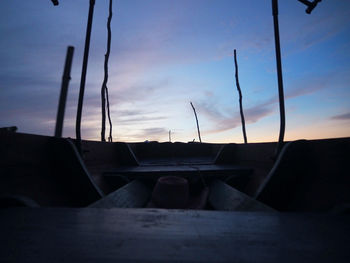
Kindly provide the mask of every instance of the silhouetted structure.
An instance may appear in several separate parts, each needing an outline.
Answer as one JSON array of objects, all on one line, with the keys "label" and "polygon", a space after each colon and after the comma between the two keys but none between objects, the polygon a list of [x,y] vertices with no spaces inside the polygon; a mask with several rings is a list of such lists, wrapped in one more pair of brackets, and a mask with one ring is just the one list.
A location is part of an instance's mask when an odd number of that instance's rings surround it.
[{"label": "silhouetted structure", "polygon": [[78,151],[82,154],[81,143],[81,123],[82,111],[85,86],[87,69],[89,52],[90,44],[91,33],[93,18],[94,8],[95,4],[95,0],[90,0],[88,19],[87,24],[86,35],[84,51],[84,55],[83,59],[82,70],[80,86],[79,97],[77,110],[76,123],[76,135]]},{"label": "silhouetted structure", "polygon": [[195,108],[192,103],[191,101],[190,104],[193,110],[195,116],[197,128],[199,139],[200,142],[202,142],[200,134],[200,130],[197,116]]},{"label": "silhouetted structure", "polygon": [[276,152],[276,156],[279,154],[282,149],[285,131],[285,116],[284,93],[283,87],[282,68],[281,58],[280,45],[279,30],[278,15],[278,0],[272,0],[272,8],[274,27],[275,50],[276,54],[276,64],[277,68],[278,86],[279,98],[280,120],[280,130],[278,144]]},{"label": "silhouetted structure", "polygon": [[101,90],[102,113],[102,118],[101,137],[101,141],[105,141],[105,134],[106,112],[106,101],[107,103],[107,112],[109,123],[109,128],[110,126],[108,141],[112,143],[112,123],[110,114],[109,99],[107,84],[108,80],[108,63],[110,54],[111,40],[111,22],[113,13],[112,12],[112,0],[110,0],[109,3],[109,14],[107,24],[107,50],[105,55],[104,68],[104,78]]},{"label": "silhouetted structure", "polygon": [[322,1],[323,0],[314,0],[313,2],[306,0],[298,0],[298,1],[303,3],[303,4],[307,5],[307,9],[304,11],[308,14],[312,14],[311,13],[315,7],[316,7],[318,3]]},{"label": "silhouetted structure", "polygon": [[[284,92],[283,88],[282,67],[281,57],[280,44],[279,29],[278,14],[278,0],[272,0],[272,10],[274,26],[275,51],[276,55],[276,62],[278,82],[279,99],[280,117],[280,130],[278,143],[276,151],[276,158],[282,149],[285,131],[285,115]],[[297,0],[308,6],[305,13],[311,14],[312,11],[317,5],[322,0],[315,0],[312,2],[305,0]]]},{"label": "silhouetted structure", "polygon": [[60,95],[57,114],[55,132],[55,137],[61,137],[62,135],[63,126],[65,109],[67,95],[69,82],[71,78],[70,76],[72,61],[73,60],[74,48],[73,46],[69,46],[67,49],[66,59],[65,64],[64,70],[62,78],[62,82]]},{"label": "silhouetted structure", "polygon": [[242,130],[245,144],[246,142],[247,144],[247,139],[245,126],[245,122],[243,110],[242,99],[242,93],[240,87],[238,76],[238,66],[236,53],[236,49],[234,49],[234,53],[235,69],[235,74],[236,84],[239,95],[239,99],[240,113],[242,125]]},{"label": "silhouetted structure", "polygon": [[[343,138],[316,140],[300,140],[286,143],[275,161],[271,158],[276,148],[276,142],[241,144],[185,143],[105,143],[93,141],[79,141],[84,148],[84,157],[79,153],[74,139],[17,133],[14,126],[0,129],[0,262],[171,262],[273,262],[299,262],[341,262],[348,263],[350,256],[349,244],[350,240],[350,194],[349,190],[350,138]],[[193,208],[187,205],[192,200],[196,201],[195,211],[186,209],[161,209],[163,204],[155,204],[159,208],[146,209],[152,201],[161,200],[170,192],[165,179],[162,189],[156,186],[162,176],[179,176],[187,181],[182,188],[182,195],[171,186],[171,200],[187,202],[180,207]],[[196,119],[199,138],[199,126],[195,109],[191,101]],[[172,186],[180,185],[173,180]]]}]

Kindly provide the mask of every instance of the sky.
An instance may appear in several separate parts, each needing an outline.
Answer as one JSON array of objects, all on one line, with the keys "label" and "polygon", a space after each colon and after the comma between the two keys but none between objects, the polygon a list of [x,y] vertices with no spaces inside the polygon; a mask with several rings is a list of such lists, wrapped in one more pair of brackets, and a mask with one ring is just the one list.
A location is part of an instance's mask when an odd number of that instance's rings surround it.
[{"label": "sky", "polygon": [[[163,142],[168,140],[168,134],[170,129],[172,141],[198,141],[196,124],[190,101],[197,111],[202,141],[216,143],[243,143],[238,94],[235,84],[233,49],[237,50],[240,84],[243,96],[243,104],[248,142],[264,142],[277,141],[279,133],[279,117],[278,92],[271,1],[260,0],[113,0],[112,37],[108,86],[113,126],[113,140],[129,142],[152,140]],[[50,0],[2,0],[0,7],[0,127],[17,126],[19,132],[46,135],[54,135],[56,115],[67,46],[74,46],[75,50],[66,107],[63,136],[75,138],[75,124],[81,73],[89,0],[60,0],[58,6],[54,6]],[[279,19],[286,114],[286,140],[350,137],[350,1],[338,0],[323,0],[310,15],[305,13],[305,6],[296,0],[279,0]],[[104,73],[103,66],[107,42],[108,0],[96,0],[82,118],[82,139],[100,140],[101,120],[101,100],[100,96]]]}]

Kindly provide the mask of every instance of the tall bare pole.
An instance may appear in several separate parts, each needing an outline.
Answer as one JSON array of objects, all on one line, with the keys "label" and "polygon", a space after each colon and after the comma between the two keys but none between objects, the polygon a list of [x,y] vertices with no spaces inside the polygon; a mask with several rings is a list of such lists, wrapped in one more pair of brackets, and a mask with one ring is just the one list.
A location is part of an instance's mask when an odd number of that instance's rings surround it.
[{"label": "tall bare pole", "polygon": [[234,49],[234,54],[235,70],[235,74],[236,84],[239,95],[240,114],[241,118],[242,126],[242,130],[244,139],[244,143],[247,144],[247,139],[245,125],[245,120],[243,111],[242,100],[242,94],[239,82],[238,75],[238,65],[237,60],[236,49]]},{"label": "tall bare pole", "polygon": [[192,103],[193,102],[190,102],[192,109],[193,109],[196,121],[197,129],[200,143],[201,142],[202,142],[201,138],[200,133],[199,125],[197,116],[196,111]]},{"label": "tall bare pole", "polygon": [[94,10],[95,0],[90,0],[88,19],[86,33],[83,62],[80,86],[78,105],[77,111],[76,122],[76,132],[77,146],[78,150],[82,155],[81,142],[81,121],[83,102],[84,93],[85,87],[86,77],[88,61],[90,42],[92,25],[93,17]]},{"label": "tall bare pole", "polygon": [[106,114],[106,98],[107,100],[107,111],[109,123],[110,128],[109,133],[108,141],[111,142],[112,140],[112,123],[110,115],[109,100],[107,84],[108,80],[108,63],[110,54],[111,40],[111,22],[113,13],[112,12],[112,0],[110,0],[109,3],[109,14],[107,24],[107,50],[105,55],[104,68],[104,78],[101,90],[102,113],[102,118],[101,137],[101,141],[105,141],[105,136]]},{"label": "tall bare pole", "polygon": [[[284,92],[283,88],[282,67],[281,59],[280,42],[279,32],[278,11],[278,0],[272,0],[272,10],[274,26],[275,49],[276,57],[276,61],[278,81],[279,100],[280,114],[280,130],[279,139],[276,151],[276,157],[282,149],[285,131],[285,115]],[[309,0],[297,0],[307,6],[306,13],[309,15],[321,0],[307,1]]]},{"label": "tall bare pole", "polygon": [[55,133],[55,137],[62,137],[62,133],[63,127],[65,108],[68,89],[70,78],[71,80],[70,74],[74,51],[74,47],[72,46],[68,46],[67,51],[65,63],[64,70],[62,78],[61,90],[60,95],[58,108],[56,120]]},{"label": "tall bare pole", "polygon": [[109,99],[108,88],[106,88],[106,92],[107,108],[107,114],[109,122],[109,133],[108,142],[112,142],[113,141],[112,136],[112,124],[110,112]]},{"label": "tall bare pole", "polygon": [[278,0],[272,0],[272,8],[274,27],[275,44],[276,60],[277,71],[278,83],[279,98],[280,118],[280,130],[278,143],[276,153],[278,155],[283,147],[283,143],[285,131],[285,115],[284,92],[283,88],[282,67],[281,59],[280,42],[279,34],[278,11]]}]

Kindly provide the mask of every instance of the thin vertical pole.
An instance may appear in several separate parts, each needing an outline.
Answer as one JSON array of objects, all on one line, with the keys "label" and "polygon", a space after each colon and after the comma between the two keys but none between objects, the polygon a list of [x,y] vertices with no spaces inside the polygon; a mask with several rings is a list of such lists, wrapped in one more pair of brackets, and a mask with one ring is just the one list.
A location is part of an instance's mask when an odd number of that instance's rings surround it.
[{"label": "thin vertical pole", "polygon": [[280,42],[279,34],[278,11],[278,0],[272,0],[272,9],[274,25],[275,48],[276,56],[277,73],[278,81],[279,100],[280,116],[280,128],[279,139],[276,152],[277,156],[279,154],[283,146],[283,143],[285,131],[285,115],[284,92],[283,88],[282,67],[281,61]]},{"label": "thin vertical pole", "polygon": [[102,115],[101,136],[101,141],[105,141],[105,137],[106,115],[106,99],[107,101],[107,112],[109,123],[109,128],[110,126],[108,141],[112,143],[112,123],[110,115],[109,99],[108,92],[107,84],[108,80],[108,63],[110,54],[111,44],[111,22],[113,13],[112,12],[112,0],[110,0],[109,3],[109,14],[107,22],[107,50],[105,55],[104,68],[104,79],[102,84],[101,93],[101,101]]},{"label": "thin vertical pole", "polygon": [[108,142],[112,142],[113,141],[112,134],[112,122],[110,113],[109,98],[108,92],[108,88],[106,86],[106,93],[107,109],[107,114],[109,122],[109,133]]},{"label": "thin vertical pole", "polygon": [[243,112],[242,99],[242,93],[240,87],[238,76],[238,65],[237,60],[236,49],[234,49],[234,54],[235,70],[235,74],[236,84],[239,95],[240,114],[241,115],[242,129],[244,139],[244,143],[247,144],[247,139],[245,125],[245,120]]},{"label": "thin vertical pole", "polygon": [[81,78],[80,87],[78,106],[77,110],[76,123],[76,131],[77,147],[80,153],[82,153],[81,144],[81,121],[83,102],[84,92],[85,88],[86,76],[88,61],[90,42],[92,25],[95,0],[90,0],[88,19],[86,33],[86,35],[84,53]]},{"label": "thin vertical pole", "polygon": [[63,124],[64,118],[65,108],[68,89],[70,78],[71,80],[70,74],[74,51],[74,47],[72,46],[68,46],[67,50],[65,63],[64,70],[62,78],[62,82],[60,95],[57,114],[55,132],[55,137],[62,137]]},{"label": "thin vertical pole", "polygon": [[200,143],[201,142],[202,142],[200,134],[199,124],[197,116],[196,111],[192,103],[193,102],[190,102],[192,109],[193,109],[196,121],[197,129]]}]

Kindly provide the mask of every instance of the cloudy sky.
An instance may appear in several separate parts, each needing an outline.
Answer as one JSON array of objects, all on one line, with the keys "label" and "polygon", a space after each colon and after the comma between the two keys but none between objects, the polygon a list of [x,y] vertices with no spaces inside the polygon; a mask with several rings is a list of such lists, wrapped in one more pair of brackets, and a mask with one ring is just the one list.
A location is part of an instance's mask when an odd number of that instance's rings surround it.
[{"label": "cloudy sky", "polygon": [[[248,142],[277,141],[279,130],[279,112],[278,108],[271,1],[267,0],[157,0],[113,0],[113,10],[109,89],[114,141],[168,140],[168,130],[172,131],[172,141],[198,141],[195,121],[190,101],[196,106],[203,142],[242,142],[238,98],[234,77],[233,49],[237,49],[240,81],[242,92]],[[75,137],[75,122],[89,0],[60,0],[60,6],[53,6],[50,0],[1,0],[0,8],[0,127],[16,125],[19,132],[49,135],[53,135],[66,49],[71,44],[75,50],[65,117],[64,136]],[[304,5],[296,0],[280,0],[279,12],[287,118],[285,139],[344,137],[350,134],[350,1],[338,0],[323,0],[310,16],[306,14]],[[108,0],[96,0],[82,120],[82,138],[99,140],[101,123],[100,91],[103,79],[103,66],[107,34]]]}]

